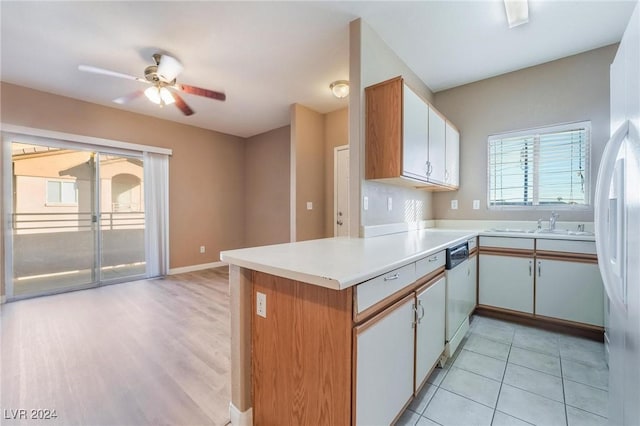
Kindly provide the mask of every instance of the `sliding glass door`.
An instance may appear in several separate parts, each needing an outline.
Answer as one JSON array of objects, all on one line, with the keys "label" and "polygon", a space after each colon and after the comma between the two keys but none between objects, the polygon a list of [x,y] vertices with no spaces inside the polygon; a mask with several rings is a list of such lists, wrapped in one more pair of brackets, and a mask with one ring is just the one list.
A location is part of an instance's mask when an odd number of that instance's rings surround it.
[{"label": "sliding glass door", "polygon": [[58,141],[53,146],[16,142],[11,142],[12,182],[12,279],[10,297],[19,298],[60,292],[141,277],[145,274],[145,250],[144,240],[145,224],[142,158],[75,149]]}]

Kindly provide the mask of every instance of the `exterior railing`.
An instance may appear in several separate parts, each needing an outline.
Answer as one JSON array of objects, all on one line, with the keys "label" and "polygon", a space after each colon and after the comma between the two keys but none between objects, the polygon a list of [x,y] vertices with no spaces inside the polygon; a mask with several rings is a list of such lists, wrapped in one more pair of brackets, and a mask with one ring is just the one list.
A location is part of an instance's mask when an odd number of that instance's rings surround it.
[{"label": "exterior railing", "polygon": [[114,230],[137,229],[144,229],[145,223],[145,216],[144,212],[102,212],[98,215],[91,212],[76,212],[72,213],[13,213],[12,224],[14,231],[19,234],[26,233],[43,233],[84,231],[88,230],[97,229],[97,223],[100,222],[100,231]]}]

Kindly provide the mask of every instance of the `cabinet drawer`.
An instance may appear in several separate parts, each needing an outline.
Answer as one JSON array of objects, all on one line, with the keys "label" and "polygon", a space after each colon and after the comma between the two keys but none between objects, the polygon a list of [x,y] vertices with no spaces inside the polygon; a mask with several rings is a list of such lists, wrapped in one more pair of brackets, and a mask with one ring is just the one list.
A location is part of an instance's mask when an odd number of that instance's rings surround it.
[{"label": "cabinet drawer", "polygon": [[471,251],[475,248],[477,247],[477,238],[474,237],[474,238],[468,240],[468,243],[469,251]]},{"label": "cabinet drawer", "polygon": [[549,251],[573,253],[592,254],[596,254],[595,242],[591,241],[566,240],[554,239],[537,239],[536,244],[536,250],[541,251]]},{"label": "cabinet drawer", "polygon": [[356,288],[357,313],[360,313],[402,289],[416,280],[416,267],[414,262],[405,266],[396,269],[358,285]]},{"label": "cabinet drawer", "polygon": [[419,279],[425,276],[439,268],[445,265],[446,255],[444,250],[422,259],[421,259],[416,262],[416,279]]},{"label": "cabinet drawer", "polygon": [[480,247],[514,248],[512,249],[525,249],[534,250],[534,238],[518,238],[502,237],[484,236],[480,236]]}]

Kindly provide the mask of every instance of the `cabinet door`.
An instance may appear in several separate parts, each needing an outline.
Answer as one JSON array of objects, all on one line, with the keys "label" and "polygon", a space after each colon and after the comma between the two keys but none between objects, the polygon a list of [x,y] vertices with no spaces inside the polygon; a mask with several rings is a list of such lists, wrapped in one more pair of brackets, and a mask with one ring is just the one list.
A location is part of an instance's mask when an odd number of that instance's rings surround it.
[{"label": "cabinet door", "polygon": [[423,290],[419,290],[416,294],[418,318],[416,329],[416,361],[415,384],[416,388],[420,386],[426,380],[428,372],[437,362],[444,349],[445,341],[445,292],[446,288],[445,283],[445,277],[438,280],[427,288]]},{"label": "cabinet door", "polygon": [[414,328],[415,314],[414,310],[415,296],[412,294],[355,329],[356,349],[356,425],[367,425],[390,424],[413,395],[414,363]]},{"label": "cabinet door", "polygon": [[471,256],[468,261],[467,282],[467,291],[465,299],[467,306],[466,308],[469,315],[475,308],[477,300],[477,255]]},{"label": "cabinet door", "polygon": [[445,147],[446,170],[445,171],[445,184],[455,187],[459,187],[459,132],[448,122],[446,122]]},{"label": "cabinet door", "polygon": [[536,264],[536,314],[572,321],[600,326],[604,326],[604,295],[602,279],[597,264],[585,263],[559,260],[537,259]]},{"label": "cabinet door", "polygon": [[428,115],[429,119],[428,138],[429,143],[428,152],[429,169],[428,180],[432,182],[445,183],[445,142],[446,128],[445,119],[434,109],[429,107]]},{"label": "cabinet door", "polygon": [[423,180],[426,180],[427,176],[428,144],[428,105],[406,85],[404,85],[403,108],[403,152],[402,156],[403,168],[403,175]]},{"label": "cabinet door", "polygon": [[528,313],[533,313],[533,258],[480,254],[479,263],[479,304],[497,307]]}]

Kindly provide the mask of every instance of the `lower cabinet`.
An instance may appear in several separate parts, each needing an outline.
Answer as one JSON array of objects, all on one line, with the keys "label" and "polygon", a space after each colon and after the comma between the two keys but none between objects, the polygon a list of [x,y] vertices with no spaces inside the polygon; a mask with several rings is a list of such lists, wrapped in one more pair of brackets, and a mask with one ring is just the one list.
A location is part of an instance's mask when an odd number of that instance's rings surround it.
[{"label": "lower cabinet", "polygon": [[416,326],[415,371],[415,383],[416,391],[424,383],[430,370],[438,361],[444,349],[445,341],[445,302],[446,282],[444,278],[441,278],[429,286],[416,290],[417,312],[418,317]]},{"label": "lower cabinet", "polygon": [[603,303],[604,293],[602,281],[597,264],[574,261],[547,259],[536,259],[536,314],[539,315],[599,326],[604,326],[604,307]]},{"label": "lower cabinet", "polygon": [[414,394],[414,344],[415,298],[413,293],[391,307],[383,311],[355,329],[356,353],[356,424],[361,425],[377,425],[390,424]]},{"label": "lower cabinet", "polygon": [[533,313],[534,289],[533,264],[533,257],[519,257],[480,253],[479,280],[480,284],[479,295],[479,304],[528,313]]},{"label": "lower cabinet", "polygon": [[469,314],[474,310],[477,304],[477,299],[478,279],[477,275],[478,267],[478,255],[474,254],[468,258],[468,290],[467,299],[473,302],[471,307],[469,311]]}]

